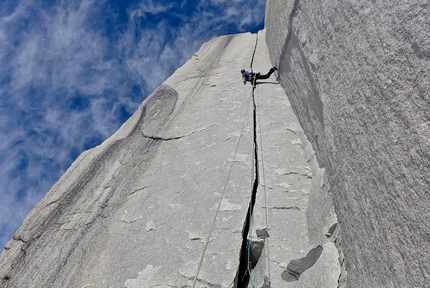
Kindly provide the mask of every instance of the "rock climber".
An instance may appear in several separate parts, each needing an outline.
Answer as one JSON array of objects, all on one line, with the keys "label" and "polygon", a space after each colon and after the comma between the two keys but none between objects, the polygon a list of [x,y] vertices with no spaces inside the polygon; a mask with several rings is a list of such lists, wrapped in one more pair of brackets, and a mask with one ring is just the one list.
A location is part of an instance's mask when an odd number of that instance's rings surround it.
[{"label": "rock climber", "polygon": [[249,81],[252,83],[254,88],[255,88],[256,84],[256,80],[261,79],[268,79],[274,71],[279,70],[275,67],[272,67],[267,74],[263,75],[262,76],[259,72],[257,73],[246,71],[245,69],[241,69],[242,79],[245,86],[246,84],[246,82]]}]

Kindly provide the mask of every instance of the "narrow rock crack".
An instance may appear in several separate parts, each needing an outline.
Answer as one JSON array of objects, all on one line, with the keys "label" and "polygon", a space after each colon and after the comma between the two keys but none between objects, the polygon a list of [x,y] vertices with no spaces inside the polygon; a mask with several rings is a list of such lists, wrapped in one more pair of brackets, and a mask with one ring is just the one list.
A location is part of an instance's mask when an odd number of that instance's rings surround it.
[{"label": "narrow rock crack", "polygon": [[165,137],[154,135],[149,135],[145,134],[142,130],[142,136],[145,138],[158,141],[166,141],[179,140],[179,139],[187,137],[197,133],[199,133],[208,129],[217,126],[221,126],[218,124],[214,124],[207,127],[205,127],[197,131],[194,131],[187,134],[175,136]]},{"label": "narrow rock crack", "polygon": [[[251,239],[252,231],[250,231],[251,224],[252,218],[259,182],[258,152],[257,129],[257,109],[255,101],[254,90],[252,91],[253,111],[253,152],[254,176],[251,195],[247,214],[242,235],[243,235],[243,239],[242,244],[240,255],[240,262],[237,273],[235,281],[237,287],[248,287],[250,276],[249,270],[253,268],[250,263],[252,254],[251,248]],[[251,64],[251,70],[253,60],[257,46],[258,40],[258,34],[257,36],[256,43],[253,54]]]},{"label": "narrow rock crack", "polygon": [[143,137],[149,139],[161,141],[166,141],[177,140],[189,135],[183,135],[171,137],[167,137],[155,136],[146,135],[143,133],[142,132]]}]

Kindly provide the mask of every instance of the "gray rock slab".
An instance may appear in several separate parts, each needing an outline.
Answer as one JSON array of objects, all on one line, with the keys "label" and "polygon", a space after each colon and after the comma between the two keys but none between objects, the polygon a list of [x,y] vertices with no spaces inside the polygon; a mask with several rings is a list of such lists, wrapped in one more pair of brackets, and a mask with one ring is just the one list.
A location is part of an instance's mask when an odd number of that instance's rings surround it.
[{"label": "gray rock slab", "polygon": [[[346,266],[348,287],[427,287],[430,280],[430,225],[430,187],[430,121],[429,105],[430,69],[430,28],[429,24],[430,8],[428,1],[370,1],[366,2],[326,1],[290,1],[268,0],[266,8],[266,19],[267,41],[272,62],[279,66],[279,80],[290,99],[291,105],[316,153],[318,163],[325,173],[320,179],[327,178],[339,221]],[[313,197],[316,203],[324,203],[324,197]]]},{"label": "gray rock slab", "polygon": [[[263,31],[257,35],[248,33],[215,38],[203,45],[200,50],[157,89],[119,130],[101,145],[83,153],[30,213],[0,256],[0,287],[244,287],[248,283],[241,283],[240,266],[248,263],[242,261],[247,214],[251,196],[254,167],[254,131],[258,136],[258,170],[261,176],[253,212],[252,252],[262,254],[252,271],[252,280],[256,288],[271,283],[274,287],[332,287],[340,274],[338,248],[323,234],[336,220],[330,205],[318,207],[312,199],[329,196],[328,191],[320,188],[326,184],[324,170],[318,167],[314,152],[294,114],[287,96],[275,78],[277,72],[269,79],[260,82],[255,90],[258,120],[254,126],[251,85],[243,85],[239,71],[250,66],[255,46],[254,69],[265,73],[272,67]],[[323,248],[320,255],[300,266],[300,281],[287,283],[281,276],[290,263],[297,263],[317,246]],[[257,230],[265,231],[263,239],[257,240]],[[316,211],[308,211],[312,204]]]},{"label": "gray rock slab", "polygon": [[205,287],[213,285],[217,287],[232,287],[239,264],[243,225],[248,207],[248,187],[252,145],[248,96],[240,80],[239,68],[249,64],[257,36],[247,33],[216,38],[203,45],[197,53],[151,95],[115,134],[99,146],[83,153],[30,213],[0,256],[1,287],[179,287],[188,286]]}]

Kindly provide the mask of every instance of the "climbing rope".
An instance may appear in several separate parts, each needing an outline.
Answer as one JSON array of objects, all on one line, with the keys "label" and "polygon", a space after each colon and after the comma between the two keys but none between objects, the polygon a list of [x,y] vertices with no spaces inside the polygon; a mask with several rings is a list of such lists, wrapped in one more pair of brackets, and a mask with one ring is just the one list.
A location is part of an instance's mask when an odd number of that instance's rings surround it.
[{"label": "climbing rope", "polygon": [[[258,118],[260,142],[261,160],[262,171],[263,187],[264,194],[265,220],[266,228],[267,230],[269,226],[268,215],[267,192],[266,189],[265,176],[264,155],[262,131],[260,117],[258,114]],[[266,256],[267,254],[266,260],[267,258],[268,275],[269,281],[271,278],[270,263],[269,238],[271,237],[266,237],[265,240],[265,246],[264,246],[267,252]],[[257,98],[257,106],[260,107],[260,106],[258,99],[260,98]]]},{"label": "climbing rope", "polygon": [[[253,224],[253,204],[252,202],[254,189],[258,189],[259,173],[259,169],[258,150],[261,154],[261,163],[263,182],[265,209],[265,221],[266,229],[269,227],[268,214],[267,195],[265,179],[265,171],[264,162],[263,145],[261,124],[260,117],[258,112],[257,105],[259,108],[259,103],[256,104],[256,100],[255,93],[256,82],[256,78],[254,76],[252,84],[252,90],[253,112],[254,137],[253,142],[253,153],[255,153],[254,157],[252,157],[252,168],[251,187],[250,208],[248,236],[248,245],[248,249],[247,253],[248,259],[247,271],[249,275],[250,283],[252,288],[254,288],[253,277],[252,277],[250,256],[251,254],[252,230]],[[265,237],[265,248],[267,252],[267,258],[266,258],[268,270],[268,276],[269,282],[271,278],[270,264],[269,237]],[[251,72],[258,41],[258,33],[256,43],[252,57],[251,64]],[[258,124],[259,135],[260,143],[260,150],[258,149],[257,128],[257,122]],[[254,187],[255,180],[257,187]]]},{"label": "climbing rope", "polygon": [[[253,198],[257,191],[253,192],[258,188],[258,161],[256,129],[256,113],[255,94],[255,90],[253,87],[252,91],[253,113],[253,132],[254,130],[253,139],[253,150],[254,157],[252,157],[251,182],[251,191],[249,207],[249,227],[247,235],[247,259],[248,263],[247,268],[249,276],[251,287],[254,288],[253,280],[252,276],[251,267],[251,262],[250,258],[251,254],[252,232],[253,220]],[[255,84],[255,79],[253,84]]]},{"label": "climbing rope", "polygon": [[[205,243],[202,255],[201,255],[192,287],[195,287],[205,254],[213,232],[218,215],[226,190],[231,174],[245,126],[251,102],[253,103],[253,129],[254,133],[253,138],[253,148],[252,153],[255,155],[252,157],[251,182],[251,194],[249,206],[249,222],[247,234],[247,270],[251,287],[254,288],[253,279],[251,269],[251,257],[252,228],[253,224],[253,193],[258,187],[258,182],[259,176],[258,167],[259,163],[258,158],[258,142],[256,125],[258,120],[260,135],[261,152],[262,158],[263,179],[266,213],[266,229],[268,226],[268,220],[267,205],[263,157],[262,145],[261,128],[260,118],[256,116],[258,113],[255,98],[255,83],[256,79],[254,77],[252,84],[252,96],[248,104],[240,135],[237,143],[232,162],[230,166],[226,181],[224,185],[223,190],[212,224],[210,231]],[[251,73],[253,70],[253,62],[258,42],[258,33],[256,36],[256,41],[250,64]],[[268,243],[264,246],[267,247],[268,275],[270,280],[270,263],[268,241],[268,237],[264,240]]]},{"label": "climbing rope", "polygon": [[[257,145],[256,122],[256,114],[257,112],[255,100],[255,85],[256,79],[254,75],[252,83],[252,92],[251,97],[253,104],[253,140],[252,153],[255,155],[252,157],[251,182],[251,191],[249,207],[249,221],[247,237],[247,270],[249,277],[250,283],[252,288],[254,287],[253,279],[251,269],[251,249],[252,237],[253,215],[253,205],[254,189],[258,189],[258,156]],[[253,63],[258,42],[258,32],[256,36],[256,41],[253,52],[250,65],[251,71],[253,71]],[[257,191],[254,192],[257,193]]]},{"label": "climbing rope", "polygon": [[256,35],[256,41],[253,52],[251,59],[250,68],[252,73],[253,69],[253,62],[256,50],[257,50],[258,38],[258,32]]},{"label": "climbing rope", "polygon": [[250,100],[247,107],[244,120],[243,122],[241,131],[238,140],[234,154],[232,162],[230,166],[226,181],[224,185],[223,190],[212,224],[209,234],[206,240],[202,255],[199,261],[198,267],[196,272],[196,276],[194,277],[193,286],[191,287],[195,287],[196,281],[201,268],[204,257],[211,237],[213,232],[218,214],[219,213],[223,198],[224,198],[226,190],[231,174],[233,166],[234,165],[239,146],[243,133],[250,106],[251,100]]}]

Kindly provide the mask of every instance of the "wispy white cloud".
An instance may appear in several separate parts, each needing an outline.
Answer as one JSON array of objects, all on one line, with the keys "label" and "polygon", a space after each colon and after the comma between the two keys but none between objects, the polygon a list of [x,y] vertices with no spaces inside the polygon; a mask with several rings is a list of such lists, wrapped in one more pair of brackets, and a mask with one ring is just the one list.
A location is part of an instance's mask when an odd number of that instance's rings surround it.
[{"label": "wispy white cloud", "polygon": [[[172,2],[164,1],[160,1],[146,0],[148,1],[144,1],[137,3],[137,5],[131,11],[130,15],[132,18],[137,17],[145,17],[146,14],[153,15],[170,10],[172,8],[179,5],[179,4]],[[167,3],[162,3],[165,2]]]},{"label": "wispy white cloud", "polygon": [[[102,107],[98,110],[91,109],[92,105],[85,107],[73,107],[73,99],[80,95],[91,102],[100,99],[105,99],[105,90],[116,90],[116,94],[125,93],[126,86],[117,85],[121,79],[118,75],[116,60],[106,56],[107,39],[101,32],[90,28],[88,21],[95,2],[83,1],[80,5],[68,6],[64,3],[47,10],[39,7],[38,1],[22,1],[12,13],[0,18],[0,34],[3,41],[0,45],[0,95],[2,103],[0,107],[1,138],[8,140],[2,142],[0,149],[1,168],[0,173],[0,195],[3,199],[0,203],[0,219],[1,223],[0,240],[3,245],[31,207],[42,197],[75,157],[93,141],[100,141],[110,135],[119,124],[119,118],[112,115],[105,117],[96,114],[106,114]],[[93,117],[103,118],[108,121],[93,122]],[[115,99],[108,99],[104,102],[115,101]]]},{"label": "wispy white cloud", "polygon": [[197,1],[191,0],[179,2],[147,0],[138,2],[122,0],[74,1],[58,1],[54,4],[38,0],[4,0],[0,6],[0,136],[0,216],[0,246],[6,242],[31,208],[47,191],[82,151],[96,145],[113,133],[136,108],[142,100],[183,63],[206,41],[215,36],[246,31],[262,25],[264,14],[264,0],[256,1]]}]

